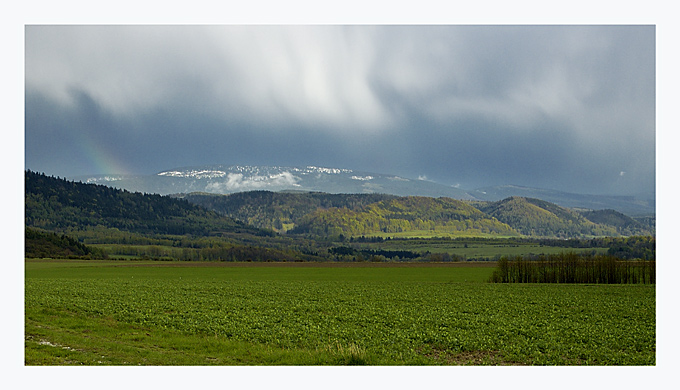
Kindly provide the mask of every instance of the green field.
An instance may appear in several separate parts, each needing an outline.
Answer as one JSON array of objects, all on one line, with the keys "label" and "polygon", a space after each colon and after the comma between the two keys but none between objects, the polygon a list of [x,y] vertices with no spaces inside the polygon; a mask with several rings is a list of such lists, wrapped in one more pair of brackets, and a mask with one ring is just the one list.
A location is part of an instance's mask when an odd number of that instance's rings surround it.
[{"label": "green field", "polygon": [[186,263],[174,262],[26,260],[25,267],[25,365],[473,365],[656,365],[656,291],[654,285],[491,284],[486,282],[495,268],[477,264],[370,264]]}]

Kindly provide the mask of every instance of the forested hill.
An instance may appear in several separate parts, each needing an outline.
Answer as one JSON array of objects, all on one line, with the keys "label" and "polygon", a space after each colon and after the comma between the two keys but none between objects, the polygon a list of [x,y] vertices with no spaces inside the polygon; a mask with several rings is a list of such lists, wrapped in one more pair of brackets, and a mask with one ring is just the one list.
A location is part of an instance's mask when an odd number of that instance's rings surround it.
[{"label": "forested hill", "polygon": [[226,232],[241,232],[268,236],[272,231],[335,238],[379,235],[408,236],[526,236],[567,238],[597,236],[654,235],[653,221],[644,224],[611,210],[577,212],[539,199],[512,197],[496,202],[464,201],[447,198],[435,198],[414,196],[400,197],[392,195],[376,194],[279,193],[264,191],[245,192],[228,195],[192,194],[175,197],[135,193],[94,184],[84,184],[25,171],[25,226],[63,233],[99,228],[112,228],[134,233],[206,236]]},{"label": "forested hill", "polygon": [[655,235],[655,219],[652,217],[640,217],[635,219],[612,209],[607,209],[603,210],[593,210],[579,211],[579,213],[592,222],[616,227],[618,233],[628,236],[637,235]]},{"label": "forested hill", "polygon": [[257,231],[233,219],[182,200],[165,196],[135,193],[99,185],[78,183],[48,176],[30,171],[25,171],[25,222],[27,227],[34,227],[52,231],[82,230],[91,227],[100,226],[145,234],[178,234],[207,235],[213,232],[242,230]]},{"label": "forested hill", "polygon": [[408,197],[399,197],[391,195],[367,194],[283,193],[264,191],[253,191],[227,195],[199,194],[178,195],[190,201],[255,226],[284,232],[328,236],[354,236],[395,233],[403,236],[406,232],[427,231],[435,235],[518,235],[565,238],[591,236],[654,235],[653,222],[643,224],[625,215],[608,210],[578,212],[539,199],[512,197],[496,202],[472,201],[460,201],[448,198]]},{"label": "forested hill", "polygon": [[88,246],[81,243],[77,240],[62,234],[58,234],[51,232],[45,232],[26,227],[25,232],[25,258],[44,258],[48,257],[57,258],[106,258],[106,255],[100,250]]},{"label": "forested hill", "polygon": [[425,232],[437,234],[456,234],[479,235],[484,234],[508,236],[515,236],[519,234],[509,226],[485,214],[479,210],[462,201],[448,198],[410,197],[402,197],[395,199],[385,200],[368,205],[356,210],[352,210],[345,208],[333,208],[325,210],[318,210],[300,219],[293,233],[307,233],[316,235],[339,236],[358,236],[379,233]]},{"label": "forested hill", "polygon": [[228,195],[201,194],[197,193],[181,196],[192,202],[261,228],[273,229],[280,232],[328,237],[373,235],[379,233],[402,233],[420,231],[473,235],[480,234],[515,236],[519,234],[507,225],[493,219],[467,203],[449,198],[407,197],[379,194],[280,193],[265,191],[253,191]]},{"label": "forested hill", "polygon": [[622,234],[617,230],[617,226],[604,223],[597,223],[590,220],[575,211],[558,206],[552,203],[537,199],[520,197],[512,197],[499,201],[478,205],[479,209],[484,212],[511,226],[524,235],[533,236],[555,236],[563,238],[585,236],[616,236]]},{"label": "forested hill", "polygon": [[272,229],[280,232],[284,232],[294,227],[300,219],[309,214],[321,209],[337,208],[355,210],[376,202],[399,198],[395,195],[375,194],[332,194],[316,192],[287,192],[252,191],[225,195],[198,193],[186,194],[181,197],[191,202],[260,228]]}]

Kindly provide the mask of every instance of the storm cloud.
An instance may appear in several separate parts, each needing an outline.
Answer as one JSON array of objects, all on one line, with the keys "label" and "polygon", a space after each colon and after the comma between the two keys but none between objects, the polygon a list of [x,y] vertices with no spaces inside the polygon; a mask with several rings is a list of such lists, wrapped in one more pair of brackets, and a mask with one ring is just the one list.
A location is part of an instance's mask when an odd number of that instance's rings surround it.
[{"label": "storm cloud", "polygon": [[499,184],[514,184],[586,193],[630,194],[655,191],[655,26],[104,26],[29,26],[25,28],[26,168],[63,177],[100,173],[150,173],[178,167],[207,164],[314,165],[426,178],[467,188]]}]

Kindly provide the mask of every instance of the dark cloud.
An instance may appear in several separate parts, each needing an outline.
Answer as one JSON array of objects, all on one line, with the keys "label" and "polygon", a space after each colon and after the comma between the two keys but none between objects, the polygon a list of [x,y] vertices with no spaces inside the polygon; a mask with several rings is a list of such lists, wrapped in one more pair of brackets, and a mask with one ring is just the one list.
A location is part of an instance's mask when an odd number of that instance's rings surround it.
[{"label": "dark cloud", "polygon": [[27,26],[26,31],[26,167],[62,176],[97,173],[106,168],[147,174],[174,167],[215,163],[330,166],[432,179],[465,188],[508,183],[590,193],[636,193],[654,190],[655,154],[655,31],[653,26],[221,26],[206,27],[140,26]]}]

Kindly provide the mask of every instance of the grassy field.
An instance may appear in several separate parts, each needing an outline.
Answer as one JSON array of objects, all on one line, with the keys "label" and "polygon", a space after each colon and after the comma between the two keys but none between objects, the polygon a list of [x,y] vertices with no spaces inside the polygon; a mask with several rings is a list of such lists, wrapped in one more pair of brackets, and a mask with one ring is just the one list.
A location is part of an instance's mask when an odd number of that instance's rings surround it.
[{"label": "grassy field", "polygon": [[494,284],[486,283],[494,268],[484,264],[372,264],[183,263],[173,262],[29,260],[25,262],[25,365],[654,365],[656,361],[656,294],[654,285],[584,285]]}]

